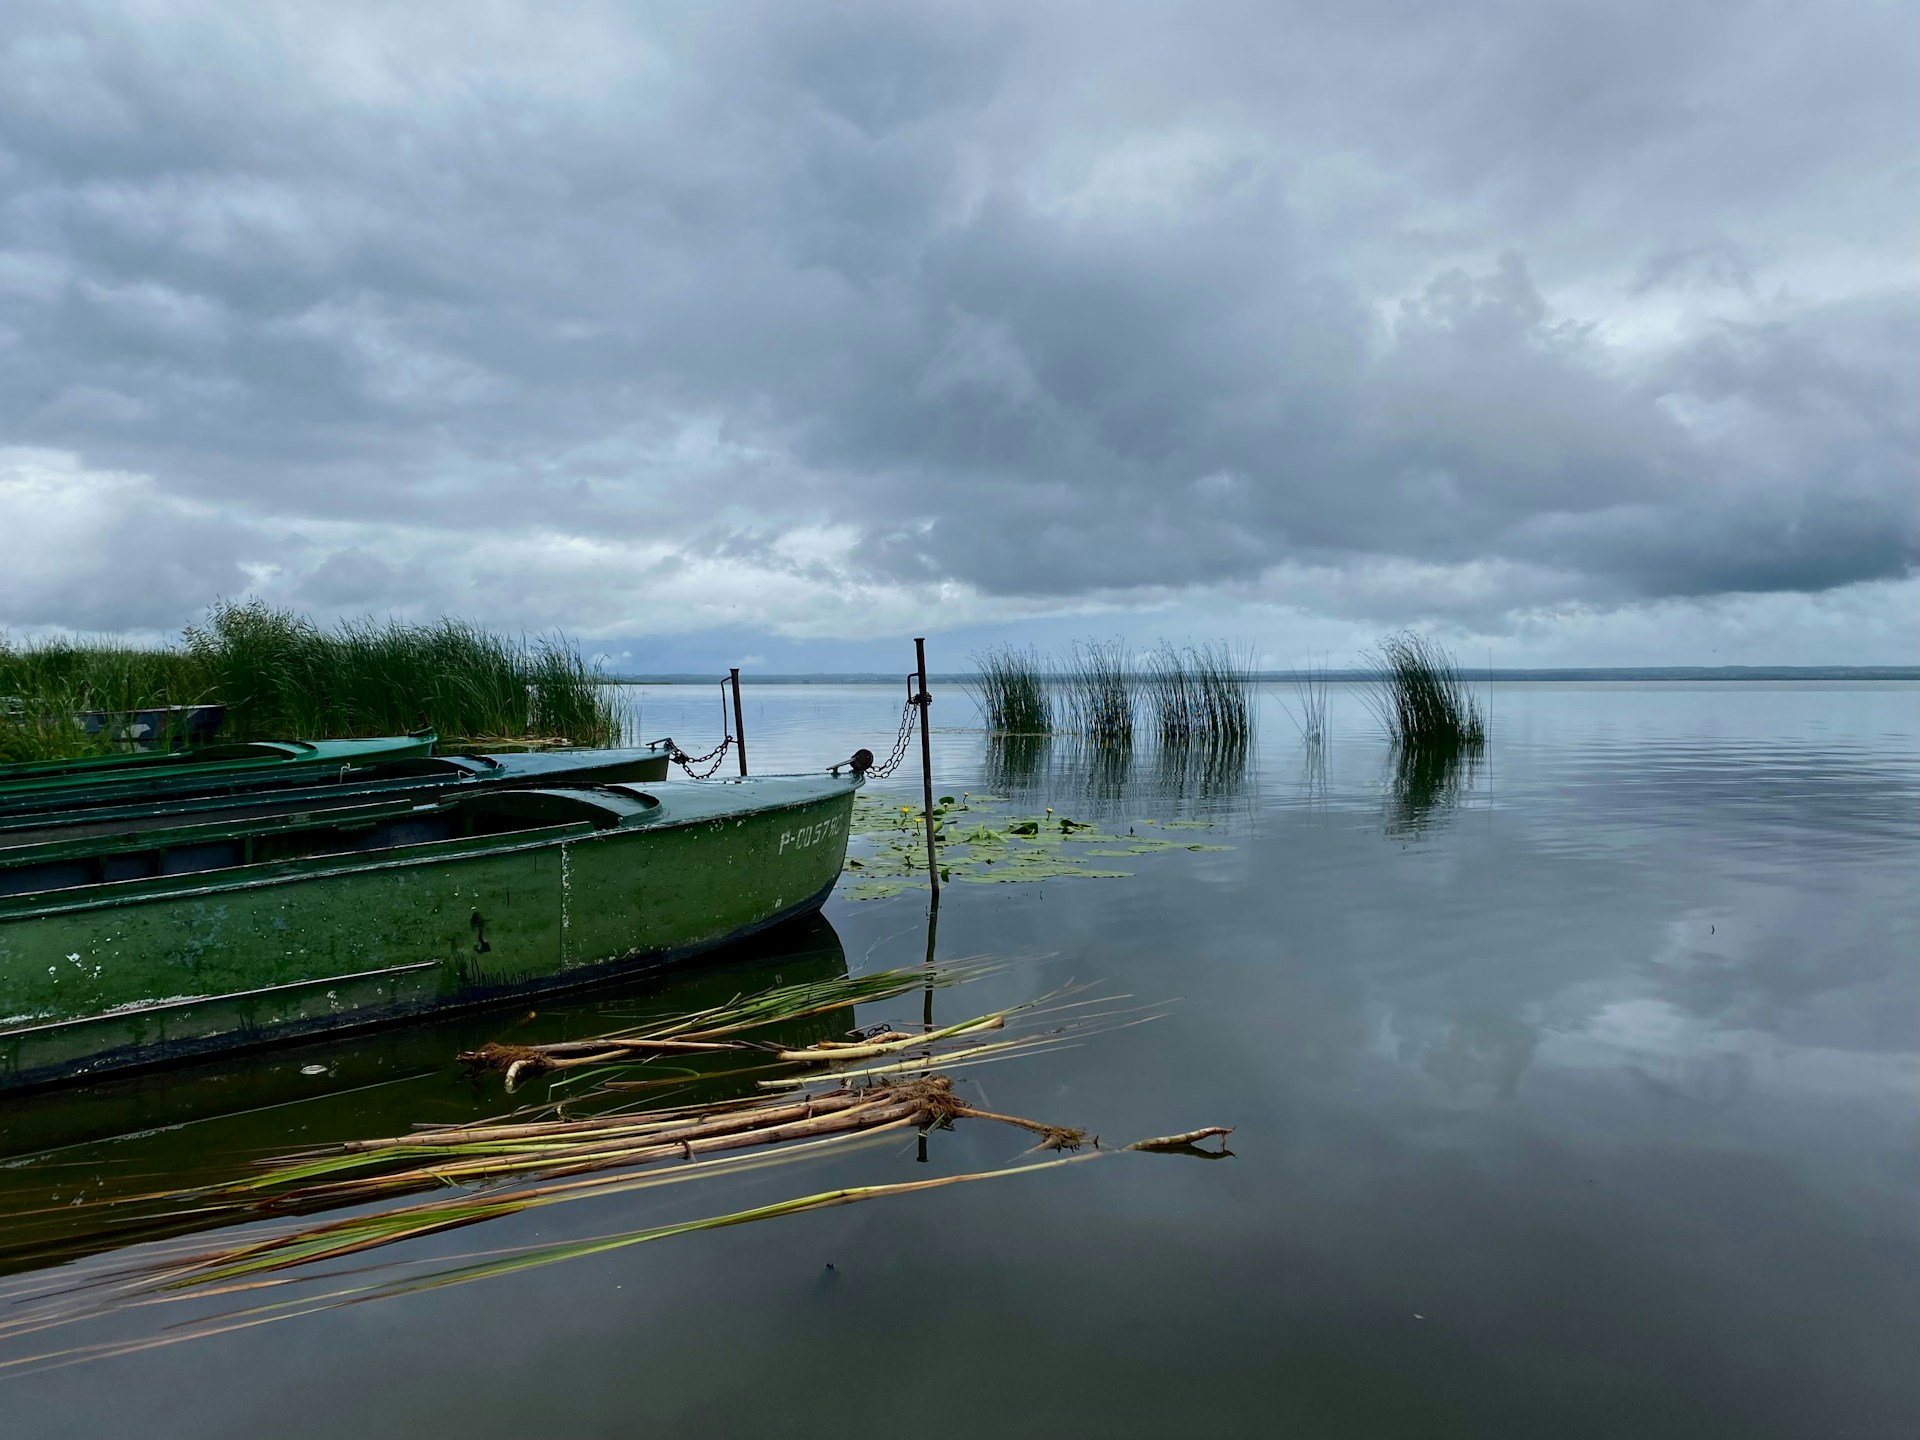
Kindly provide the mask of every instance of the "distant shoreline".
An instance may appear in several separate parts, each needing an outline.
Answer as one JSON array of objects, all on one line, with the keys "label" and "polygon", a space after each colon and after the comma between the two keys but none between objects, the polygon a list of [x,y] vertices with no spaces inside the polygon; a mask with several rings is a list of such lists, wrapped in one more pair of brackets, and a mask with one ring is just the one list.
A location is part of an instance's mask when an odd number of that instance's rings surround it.
[{"label": "distant shoreline", "polygon": [[[1770,666],[1477,669],[1466,665],[1461,671],[1466,681],[1573,682],[1635,681],[1657,682],[1856,681],[1920,681],[1920,666],[1849,666],[1815,667]],[[742,680],[757,684],[799,685],[814,684],[904,684],[905,676],[868,672],[827,672],[811,674],[762,674],[745,672]],[[608,676],[612,684],[714,684],[720,677],[716,674],[674,673],[668,674]],[[1335,683],[1363,682],[1372,678],[1368,672],[1358,670],[1316,671],[1316,677]],[[1290,683],[1301,676],[1292,671],[1262,671],[1251,677],[1258,683]],[[953,672],[931,674],[929,683],[966,684],[976,679],[971,673]]]}]

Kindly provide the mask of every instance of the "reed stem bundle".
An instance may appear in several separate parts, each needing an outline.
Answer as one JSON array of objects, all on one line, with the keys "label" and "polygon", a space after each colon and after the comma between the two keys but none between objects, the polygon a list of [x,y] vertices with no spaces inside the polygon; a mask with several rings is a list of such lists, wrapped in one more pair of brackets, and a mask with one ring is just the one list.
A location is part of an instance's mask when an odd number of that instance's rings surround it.
[{"label": "reed stem bundle", "polygon": [[1132,744],[1134,729],[1133,693],[1125,643],[1118,640],[1076,642],[1065,672],[1067,703],[1075,729],[1093,744],[1122,747]]},{"label": "reed stem bundle", "polygon": [[1252,733],[1250,697],[1252,666],[1220,641],[1178,649],[1164,641],[1147,659],[1142,670],[1147,707],[1153,717],[1156,732],[1162,744],[1183,744],[1198,738],[1230,742],[1245,741]]},{"label": "reed stem bundle", "polygon": [[1282,701],[1305,743],[1310,747],[1325,744],[1328,733],[1329,678],[1324,664],[1310,664],[1303,670],[1294,670],[1291,677],[1295,700],[1291,703]]},{"label": "reed stem bundle", "polygon": [[1375,673],[1365,697],[1395,745],[1408,749],[1478,749],[1486,739],[1485,725],[1477,699],[1467,687],[1451,654],[1438,642],[1412,632],[1402,632],[1384,639],[1374,657]]},{"label": "reed stem bundle", "polygon": [[[959,1065],[1054,1047],[1066,1031],[1089,1023],[1126,1023],[1097,1000],[1069,998],[1071,990],[920,1034],[890,1030],[796,1047],[753,1039],[752,1031],[863,999],[962,982],[987,967],[933,966],[789,986],[592,1039],[522,1047],[484,1047],[464,1058],[487,1068],[525,1064],[530,1052],[558,1065],[588,1059],[628,1072],[686,1054],[730,1057],[787,1073],[786,1092],[578,1115],[572,1109],[596,1096],[621,1104],[612,1082],[557,1109],[359,1140],[270,1161],[255,1174],[189,1190],[136,1197],[143,1205],[167,1204],[199,1226],[267,1219],[230,1243],[169,1249],[76,1284],[70,1273],[51,1274],[41,1295],[13,1291],[0,1343],[126,1310],[201,1297],[248,1294],[247,1309],[172,1326],[158,1339],[113,1340],[0,1361],[0,1370],[105,1356],[349,1303],[475,1280],[655,1240],[944,1186],[1032,1173],[1049,1166],[1129,1152],[1180,1153],[1218,1159],[1231,1152],[1199,1145],[1232,1132],[1218,1125],[1105,1150],[1086,1131],[977,1106],[959,1096],[949,1071]],[[943,1128],[963,1120],[1014,1127],[1032,1138],[1019,1163],[992,1170],[883,1185],[849,1187],[582,1241],[524,1243],[470,1257],[416,1256],[370,1278],[358,1256],[413,1240],[576,1200],[614,1197],[810,1159],[892,1133]],[[322,1271],[318,1278],[346,1288],[261,1303],[252,1295],[296,1283],[316,1267],[352,1258],[354,1269]],[[992,1038],[1015,1018],[1048,1021],[1041,1033]],[[113,1203],[96,1202],[103,1229],[124,1221]],[[309,1220],[303,1211],[359,1207],[339,1218]],[[848,1072],[842,1062],[890,1061]],[[1036,1151],[1053,1151],[1056,1158],[1027,1162]],[[823,1079],[794,1072],[838,1069]]]},{"label": "reed stem bundle", "polygon": [[973,686],[976,702],[991,733],[1004,736],[1028,736],[1048,734],[1053,730],[1053,711],[1042,662],[1036,650],[1003,646],[975,654],[976,675]]}]

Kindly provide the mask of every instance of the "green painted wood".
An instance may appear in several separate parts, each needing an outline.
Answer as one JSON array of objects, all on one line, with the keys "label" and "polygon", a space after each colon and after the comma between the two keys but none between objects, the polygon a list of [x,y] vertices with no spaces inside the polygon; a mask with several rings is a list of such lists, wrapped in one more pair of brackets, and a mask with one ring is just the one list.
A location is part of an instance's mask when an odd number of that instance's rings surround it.
[{"label": "green painted wood", "polygon": [[100,784],[79,790],[43,790],[0,795],[0,846],[52,839],[63,833],[108,833],[134,826],[180,823],[189,812],[241,819],[285,808],[338,803],[344,798],[410,794],[487,785],[653,782],[666,779],[669,760],[665,749],[625,748],[509,754],[380,757],[352,765],[315,764],[221,771],[193,777],[174,776],[162,787],[141,782]]},{"label": "green painted wood", "polygon": [[345,740],[252,742],[213,745],[178,751],[129,752],[0,765],[0,790],[80,786],[121,778],[168,778],[205,772],[310,763],[351,765],[431,753],[436,738],[431,731],[403,736]]},{"label": "green painted wood", "polygon": [[502,805],[517,809],[518,831],[0,898],[0,1088],[480,1003],[511,993],[582,983],[627,967],[694,954],[821,905],[843,866],[855,781],[824,776],[505,792],[464,802],[482,814]]},{"label": "green painted wood", "polygon": [[347,774],[366,766],[430,755],[436,738],[430,731],[414,735],[363,740],[283,741],[205,747],[195,750],[99,756],[74,760],[22,763],[0,767],[0,814],[131,801],[295,779],[315,780]]}]

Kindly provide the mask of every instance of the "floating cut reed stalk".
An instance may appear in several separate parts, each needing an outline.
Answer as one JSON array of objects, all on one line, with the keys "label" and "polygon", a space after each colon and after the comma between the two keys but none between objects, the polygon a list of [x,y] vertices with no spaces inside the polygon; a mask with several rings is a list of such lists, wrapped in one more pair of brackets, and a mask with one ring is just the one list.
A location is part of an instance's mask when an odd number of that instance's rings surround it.
[{"label": "floating cut reed stalk", "polygon": [[1001,735],[1036,735],[1049,733],[1053,727],[1052,707],[1040,659],[1034,650],[1004,646],[974,655],[977,674],[975,697],[990,732]]},{"label": "floating cut reed stalk", "polygon": [[1099,745],[1124,746],[1132,744],[1134,724],[1133,699],[1124,643],[1117,639],[1109,642],[1093,641],[1074,644],[1066,676],[1068,703],[1075,728],[1090,741]]},{"label": "floating cut reed stalk", "polygon": [[1393,741],[1404,748],[1479,748],[1485,741],[1485,727],[1478,703],[1466,686],[1450,653],[1435,641],[1408,631],[1384,639],[1375,657],[1376,671],[1366,699]]},{"label": "floating cut reed stalk", "polygon": [[[1130,1023],[1097,1000],[1053,996],[925,1033],[885,1032],[793,1050],[747,1038],[743,1032],[926,983],[950,984],[983,972],[984,966],[936,966],[791,986],[592,1039],[525,1047],[487,1047],[466,1058],[487,1065],[526,1063],[521,1050],[558,1064],[580,1057],[632,1068],[691,1046],[790,1072],[914,1053],[910,1058],[813,1081],[801,1075],[778,1094],[578,1116],[578,1102],[483,1122],[363,1140],[270,1162],[257,1176],[139,1200],[172,1200],[203,1224],[229,1223],[322,1208],[408,1200],[325,1220],[289,1220],[213,1248],[174,1249],[78,1283],[63,1271],[36,1294],[14,1290],[0,1339],[16,1339],[136,1306],[260,1291],[291,1284],[310,1268],[400,1243],[575,1200],[610,1197],[820,1156],[871,1137],[969,1120],[1011,1126],[1029,1133],[1033,1151],[1084,1152],[1077,1159],[1115,1154],[1081,1130],[984,1109],[961,1098],[941,1069],[1055,1047],[1067,1031],[1093,1024]],[[1029,1173],[1057,1160],[927,1180],[847,1188],[585,1241],[537,1242],[470,1257],[401,1260],[413,1272],[171,1326],[158,1338],[114,1341],[0,1361],[0,1369],[101,1357],[347,1303],[479,1279],[649,1241],[950,1184]],[[1122,1150],[1223,1156],[1197,1143],[1231,1133],[1223,1126],[1125,1145]],[[1040,1034],[981,1041],[1016,1016],[1048,1022]],[[102,1225],[117,1217],[103,1204]]]},{"label": "floating cut reed stalk", "polygon": [[1159,739],[1166,744],[1180,744],[1199,737],[1229,742],[1246,740],[1251,734],[1251,711],[1248,698],[1252,668],[1223,643],[1215,642],[1179,650],[1164,641],[1148,658],[1143,670],[1147,700]]},{"label": "floating cut reed stalk", "polygon": [[[0,1339],[35,1335],[132,1307],[263,1290],[290,1283],[275,1272],[359,1254],[365,1250],[578,1198],[587,1185],[595,1196],[611,1197],[756,1163],[742,1156],[727,1156],[630,1177],[520,1187],[511,1193],[423,1205],[285,1233],[255,1243],[153,1263],[108,1277],[106,1289],[87,1297],[72,1291],[51,1297],[53,1303],[0,1324]],[[1125,1153],[1175,1153],[1216,1160],[1232,1156],[1224,1144],[1233,1127],[1211,1127],[990,1170],[884,1184],[839,1188],[747,1209],[578,1241],[532,1244],[413,1266],[414,1274],[363,1282],[170,1326],[160,1337],[101,1342],[0,1361],[0,1370],[48,1368],[117,1356],[346,1305],[493,1278],[561,1261],[599,1255],[647,1242],[797,1215],[819,1209],[994,1179],[1009,1178]],[[859,1135],[832,1135],[791,1145],[785,1158],[796,1158]],[[1016,1118],[968,1110],[979,1118],[1033,1126]],[[872,1128],[876,1135],[910,1121],[908,1116]],[[1223,1142],[1217,1150],[1202,1147],[1211,1138]]]}]

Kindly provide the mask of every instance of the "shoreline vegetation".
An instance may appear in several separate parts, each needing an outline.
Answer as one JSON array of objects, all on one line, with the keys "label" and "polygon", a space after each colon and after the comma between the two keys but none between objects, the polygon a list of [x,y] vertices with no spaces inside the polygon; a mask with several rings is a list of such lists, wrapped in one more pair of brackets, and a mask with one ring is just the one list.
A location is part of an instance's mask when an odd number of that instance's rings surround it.
[{"label": "shoreline vegetation", "polygon": [[89,735],[79,717],[86,712],[120,713],[164,707],[216,704],[226,707],[220,737],[227,740],[344,738],[402,733],[428,726],[455,743],[612,745],[622,738],[622,712],[602,673],[567,636],[513,638],[452,617],[428,623],[364,619],[324,627],[307,617],[256,601],[223,602],[172,646],[144,647],[109,641],[48,640],[17,644],[0,634],[0,762],[83,755],[111,747],[109,734]]}]

